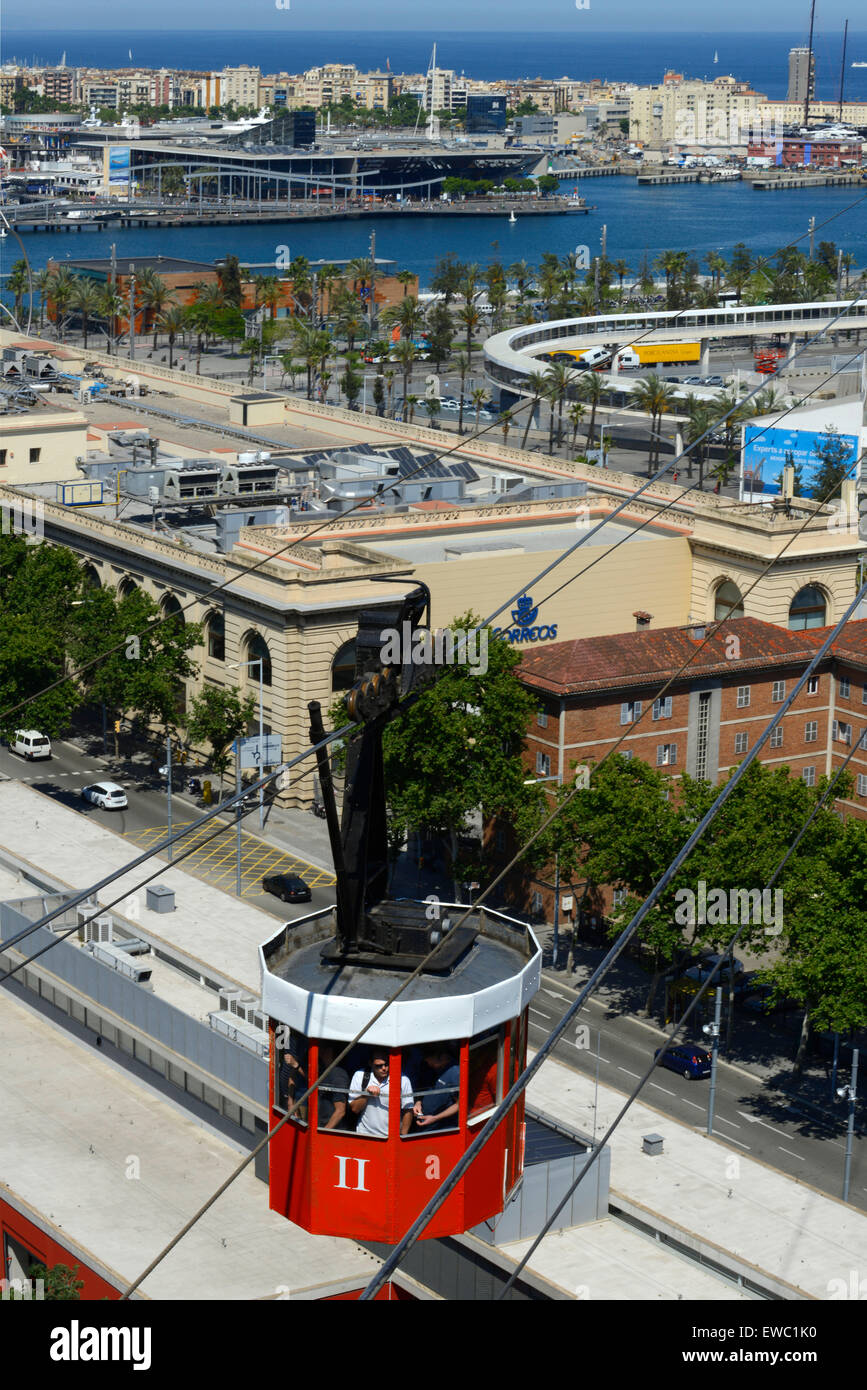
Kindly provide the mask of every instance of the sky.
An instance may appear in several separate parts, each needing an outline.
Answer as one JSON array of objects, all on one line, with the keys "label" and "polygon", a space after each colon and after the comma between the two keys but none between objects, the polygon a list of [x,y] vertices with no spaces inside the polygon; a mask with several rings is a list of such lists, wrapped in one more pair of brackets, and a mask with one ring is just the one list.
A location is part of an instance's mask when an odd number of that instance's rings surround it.
[{"label": "sky", "polygon": [[[249,0],[242,6],[235,0],[149,0],[148,6],[121,0],[108,7],[103,0],[39,0],[39,25],[42,30],[80,31],[95,28],[135,31],[143,28],[229,30],[362,30],[447,32],[466,31],[567,31],[577,23],[589,30],[611,32],[623,29],[634,31],[790,31],[808,27],[809,0],[792,5],[792,0],[728,0],[724,6],[708,6],[704,0],[652,0],[580,0],[536,0],[529,6],[526,0],[479,0],[471,6],[464,0],[437,0],[435,5],[396,6],[393,0],[368,0],[363,6],[354,0]],[[848,13],[852,29],[863,27],[859,22],[860,0],[818,0],[817,25],[826,30],[841,28]],[[34,22],[33,0],[4,0],[3,30],[31,29]]]}]

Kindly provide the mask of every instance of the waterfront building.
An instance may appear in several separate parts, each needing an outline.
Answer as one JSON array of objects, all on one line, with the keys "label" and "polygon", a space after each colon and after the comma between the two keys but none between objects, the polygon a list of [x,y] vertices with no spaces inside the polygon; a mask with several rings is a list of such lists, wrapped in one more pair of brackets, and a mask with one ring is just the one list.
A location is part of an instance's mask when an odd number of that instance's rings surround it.
[{"label": "waterfront building", "polygon": [[629,137],[655,147],[672,143],[730,145],[743,145],[755,128],[762,104],[767,102],[766,96],[727,76],[708,82],[683,78],[681,74],[668,72],[660,85],[635,89],[629,96]]},{"label": "waterfront building", "polygon": [[468,93],[466,112],[466,130],[468,134],[487,133],[504,133],[506,123],[506,103],[505,96]]},{"label": "waterfront building", "polygon": [[260,106],[259,83],[261,74],[259,67],[239,66],[225,68],[220,72],[212,72],[201,81],[199,105],[207,109],[213,106],[225,106],[232,104],[241,107],[256,107]]}]

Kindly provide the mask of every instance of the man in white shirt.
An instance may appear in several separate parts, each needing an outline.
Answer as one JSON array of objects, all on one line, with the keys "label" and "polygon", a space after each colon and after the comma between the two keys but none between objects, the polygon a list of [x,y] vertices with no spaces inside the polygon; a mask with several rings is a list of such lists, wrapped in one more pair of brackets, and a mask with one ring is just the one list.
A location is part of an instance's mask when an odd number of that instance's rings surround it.
[{"label": "man in white shirt", "polygon": [[[384,1138],[388,1136],[389,1074],[389,1064],[387,1054],[377,1051],[371,1055],[369,1070],[358,1070],[352,1077],[349,1092],[349,1108],[357,1117],[356,1133],[369,1137]],[[404,1073],[401,1077],[401,1104],[400,1133],[407,1134],[412,1123],[414,1096],[409,1078]]]}]

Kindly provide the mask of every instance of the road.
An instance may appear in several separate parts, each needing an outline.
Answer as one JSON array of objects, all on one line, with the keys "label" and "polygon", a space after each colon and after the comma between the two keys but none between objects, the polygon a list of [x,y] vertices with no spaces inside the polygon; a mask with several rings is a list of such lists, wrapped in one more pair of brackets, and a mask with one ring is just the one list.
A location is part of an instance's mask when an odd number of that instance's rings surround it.
[{"label": "road", "polygon": [[[57,740],[52,742],[53,756],[48,762],[25,762],[6,747],[0,748],[0,774],[31,786],[145,849],[162,839],[167,827],[167,799],[164,781],[160,787],[142,764],[131,777],[128,770],[114,775],[102,760],[82,754],[75,745]],[[265,840],[258,834],[258,810],[245,815],[242,831],[242,898],[283,919],[333,904],[333,875]],[[218,819],[195,833],[196,851],[183,861],[183,869],[228,892],[235,893],[237,852],[236,826]],[[277,872],[299,874],[312,889],[311,904],[286,905],[260,889],[263,874]],[[106,811],[82,800],[80,794],[83,787],[100,780],[114,780],[126,790],[130,807],[124,811]],[[190,824],[203,813],[189,797],[175,794],[172,798],[173,831]],[[176,855],[189,848],[189,839],[177,845]],[[224,832],[212,838],[219,822]]]},{"label": "road", "polygon": [[[713,1133],[735,1152],[751,1156],[834,1197],[841,1197],[845,1149],[844,1117],[833,1133],[813,1121],[798,1117],[757,1078],[735,1065],[718,1063]],[[656,1028],[630,1016],[610,1015],[606,1001],[593,996],[554,1050],[558,1060],[587,1075],[598,1075],[599,1083],[628,1095],[645,1072],[664,1035]],[[642,1092],[642,1101],[660,1111],[660,1129],[664,1134],[664,1116],[706,1130],[709,1080],[688,1080],[673,1071],[658,1068]],[[530,1007],[530,1044],[538,1047],[575,998],[573,990],[556,987],[544,976],[541,988]],[[867,1212],[867,1164],[863,1140],[855,1135],[850,1182],[850,1201]],[[577,1128],[593,1133],[594,1116],[591,1110],[574,1117]]]}]

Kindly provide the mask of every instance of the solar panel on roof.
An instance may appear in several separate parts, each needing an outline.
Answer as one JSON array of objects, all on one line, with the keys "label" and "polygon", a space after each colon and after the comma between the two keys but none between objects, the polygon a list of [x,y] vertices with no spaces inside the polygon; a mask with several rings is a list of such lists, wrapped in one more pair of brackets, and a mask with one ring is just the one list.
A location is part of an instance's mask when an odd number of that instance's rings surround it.
[{"label": "solar panel on roof", "polygon": [[459,477],[469,482],[478,481],[479,476],[475,469],[467,462],[462,460],[450,465],[448,469],[451,476]]}]

